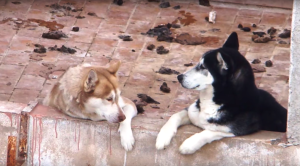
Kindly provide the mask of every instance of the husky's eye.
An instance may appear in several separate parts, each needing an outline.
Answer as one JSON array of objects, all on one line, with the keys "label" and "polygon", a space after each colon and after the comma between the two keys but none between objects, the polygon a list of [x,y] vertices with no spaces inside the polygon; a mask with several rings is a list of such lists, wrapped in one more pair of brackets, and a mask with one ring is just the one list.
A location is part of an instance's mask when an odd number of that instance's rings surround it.
[{"label": "husky's eye", "polygon": [[105,99],[110,102],[113,100],[112,97],[110,97]]},{"label": "husky's eye", "polygon": [[204,65],[202,64],[198,64],[198,67],[197,65],[196,70],[201,70],[205,69]]},{"label": "husky's eye", "polygon": [[204,65],[202,63],[200,66],[200,69],[205,69]]}]

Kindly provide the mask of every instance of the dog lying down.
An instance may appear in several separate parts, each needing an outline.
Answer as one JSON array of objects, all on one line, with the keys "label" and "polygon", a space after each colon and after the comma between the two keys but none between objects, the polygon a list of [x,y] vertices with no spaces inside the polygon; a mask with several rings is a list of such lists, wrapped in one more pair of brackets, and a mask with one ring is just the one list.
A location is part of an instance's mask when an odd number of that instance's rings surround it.
[{"label": "dog lying down", "polygon": [[179,149],[180,153],[185,154],[193,154],[207,143],[227,137],[232,137],[250,134],[261,130],[265,130],[282,132],[286,132],[287,110],[283,107],[267,92],[256,87],[253,71],[248,61],[238,52],[239,45],[237,33],[233,32],[221,48],[209,51],[204,54],[196,66],[183,74],[177,76],[178,80],[184,88],[199,90],[200,95],[198,100],[185,109],[171,116],[165,125],[161,129],[156,140],[156,148],[159,150],[170,144],[171,139],[176,133],[179,126],[190,124],[203,128],[202,132],[194,134],[183,142]]},{"label": "dog lying down", "polygon": [[130,100],[120,95],[120,91],[118,87],[118,80],[116,74],[120,65],[120,61],[110,64],[109,68],[87,65],[89,64],[79,65],[68,69],[59,79],[50,92],[46,97],[43,102],[44,105],[52,106],[53,107],[72,117],[86,119],[90,119],[94,121],[106,120],[113,123],[120,123],[119,130],[121,138],[121,143],[125,150],[128,151],[132,150],[135,141],[133,135],[131,127],[131,119],[138,114],[135,104]]}]

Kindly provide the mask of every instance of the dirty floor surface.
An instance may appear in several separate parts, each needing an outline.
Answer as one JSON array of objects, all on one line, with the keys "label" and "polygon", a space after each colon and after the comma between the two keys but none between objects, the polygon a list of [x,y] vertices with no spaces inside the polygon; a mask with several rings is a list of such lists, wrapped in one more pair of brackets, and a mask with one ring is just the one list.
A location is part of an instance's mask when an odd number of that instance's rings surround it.
[{"label": "dirty floor surface", "polygon": [[[219,47],[233,30],[239,34],[240,46],[240,51],[250,62],[255,59],[260,59],[262,68],[267,60],[273,61],[273,67],[266,67],[266,72],[255,73],[257,85],[273,94],[281,104],[287,107],[288,95],[289,51],[289,38],[272,41],[265,43],[255,43],[251,40],[252,32],[245,32],[237,28],[239,24],[250,27],[252,31],[266,31],[272,26],[278,29],[275,36],[282,32],[285,28],[290,29],[291,21],[291,10],[236,6],[228,4],[214,3],[212,7],[199,6],[197,1],[170,1],[171,7],[167,8],[159,8],[159,3],[142,0],[132,1],[124,1],[123,6],[114,5],[112,0],[55,0],[51,1],[41,0],[24,0],[20,1],[14,0],[0,1],[0,100],[24,103],[35,100],[42,100],[50,88],[67,67],[85,62],[97,65],[105,65],[111,60],[120,59],[122,64],[119,74],[123,94],[133,100],[138,98],[137,93],[145,93],[160,103],[146,106],[144,116],[160,118],[170,115],[185,107],[197,97],[199,92],[182,88],[176,80],[176,74],[167,75],[156,73],[162,67],[167,67],[182,73],[191,66],[185,64],[195,65],[203,53],[213,48]],[[187,32],[193,35],[201,35],[219,39],[214,42],[210,42],[200,45],[182,45],[178,43],[158,42],[155,37],[146,36],[141,34],[158,25],[174,22],[181,23],[181,28],[170,28],[174,35]],[[62,30],[68,37],[63,37],[58,40],[42,38],[42,34],[51,30]],[[216,24],[207,23],[205,18],[211,10],[217,11]],[[61,52],[56,49],[52,50],[47,49],[56,45],[59,49],[62,45],[77,50],[70,53]],[[156,50],[158,46],[163,46],[170,51],[166,54],[157,54]],[[170,89],[170,93],[164,93],[159,88],[165,81]],[[124,41],[118,38],[119,35],[130,35],[133,41]],[[42,49],[37,44],[42,44],[46,49],[46,53],[35,53],[33,49]],[[146,49],[149,44],[154,44],[156,48],[152,50]],[[74,26],[79,27],[79,32],[71,31]],[[177,5],[181,5],[180,9],[172,9]],[[251,27],[251,23],[257,24],[256,28]],[[57,2],[65,8],[53,4]]]}]

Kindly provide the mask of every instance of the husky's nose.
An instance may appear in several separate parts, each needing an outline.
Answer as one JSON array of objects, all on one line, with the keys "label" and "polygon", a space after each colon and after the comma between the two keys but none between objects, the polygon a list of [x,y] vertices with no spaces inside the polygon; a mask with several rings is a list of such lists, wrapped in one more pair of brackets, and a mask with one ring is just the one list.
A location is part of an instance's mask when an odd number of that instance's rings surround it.
[{"label": "husky's nose", "polygon": [[119,115],[118,118],[119,122],[121,122],[125,120],[126,118],[126,116],[124,115]]},{"label": "husky's nose", "polygon": [[181,83],[182,83],[183,78],[183,74],[181,74],[177,76],[178,81]]}]

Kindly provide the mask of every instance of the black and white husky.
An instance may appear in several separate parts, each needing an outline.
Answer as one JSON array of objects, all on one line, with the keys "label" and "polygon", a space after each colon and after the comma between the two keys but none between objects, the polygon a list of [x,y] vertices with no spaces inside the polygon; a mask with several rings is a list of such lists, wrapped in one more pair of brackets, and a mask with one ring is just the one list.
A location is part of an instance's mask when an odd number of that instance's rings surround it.
[{"label": "black and white husky", "polygon": [[254,76],[250,63],[238,52],[239,44],[237,35],[234,31],[228,38],[222,48],[217,49],[206,52],[195,67],[181,75],[178,75],[178,80],[184,88],[199,90],[200,95],[198,100],[185,109],[171,116],[167,123],[161,128],[156,141],[156,148],[159,150],[170,144],[171,139],[176,133],[179,126],[190,124],[200,127],[204,130],[191,136],[182,143],[179,149],[180,153],[185,154],[192,154],[198,150],[207,143],[227,137],[232,137],[250,134],[261,130],[265,130],[282,132],[286,132],[287,110],[283,107],[267,92],[256,87]]}]

